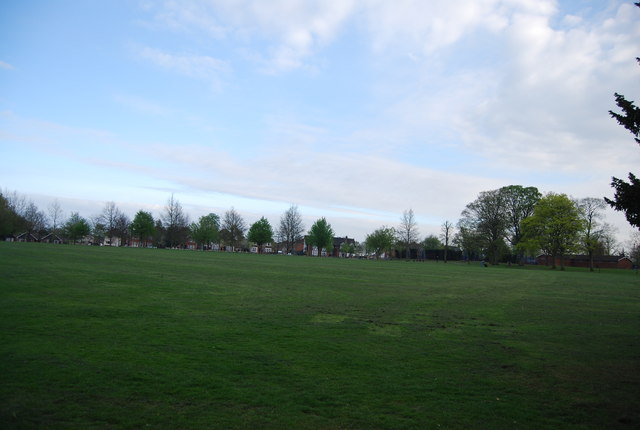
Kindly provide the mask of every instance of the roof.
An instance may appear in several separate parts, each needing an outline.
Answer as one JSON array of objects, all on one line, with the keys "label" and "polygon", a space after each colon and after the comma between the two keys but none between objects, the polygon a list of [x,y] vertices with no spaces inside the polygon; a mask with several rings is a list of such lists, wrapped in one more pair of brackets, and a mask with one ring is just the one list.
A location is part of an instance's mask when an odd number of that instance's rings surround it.
[{"label": "roof", "polygon": [[[611,256],[593,255],[593,262],[599,262],[603,263],[605,262],[616,263],[620,261],[625,259],[629,260],[629,258],[625,256]],[[580,261],[588,262],[591,258],[587,255],[565,255],[564,258],[565,260]],[[535,258],[548,257],[552,257],[547,254],[542,254]]]}]

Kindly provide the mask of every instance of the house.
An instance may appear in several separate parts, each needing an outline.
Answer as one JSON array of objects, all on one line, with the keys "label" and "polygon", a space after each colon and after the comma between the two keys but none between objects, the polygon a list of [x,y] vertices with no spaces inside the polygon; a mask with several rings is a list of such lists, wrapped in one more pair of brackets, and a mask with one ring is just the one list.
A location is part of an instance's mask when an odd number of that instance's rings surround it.
[{"label": "house", "polygon": [[[594,268],[604,269],[602,268],[633,269],[633,262],[627,257],[623,256],[593,256],[593,262]],[[589,255],[567,255],[562,259],[556,256],[555,265],[558,266],[564,265],[566,267],[590,267]],[[549,266],[553,265],[553,258],[549,255],[543,254],[536,257],[536,264]]]},{"label": "house", "polygon": [[38,240],[35,235],[32,234],[28,232],[24,232],[16,236],[16,237],[15,241],[20,242],[37,242]]},{"label": "house", "polygon": [[[269,254],[273,253],[274,245],[270,242],[263,244],[262,247],[261,253],[265,254]],[[260,251],[258,246],[255,242],[250,245],[250,252],[253,253],[259,253]]]},{"label": "house", "polygon": [[138,238],[133,237],[129,240],[128,245],[129,247],[133,247],[137,248],[142,247],[151,247],[153,241],[149,240],[142,241]]},{"label": "house", "polygon": [[[328,250],[326,248],[322,248],[321,252],[321,256],[335,256],[333,257],[347,256],[346,254],[341,252],[341,246],[345,243],[355,246],[355,240],[346,237],[334,237],[332,249]],[[306,249],[306,254],[312,256],[318,256],[318,248],[309,242],[309,236],[304,236],[303,242],[297,242],[294,246],[294,253],[304,254]]]},{"label": "house", "polygon": [[64,243],[62,239],[59,235],[52,233],[50,233],[41,238],[40,242],[45,243],[58,244],[62,244]]},{"label": "house", "polygon": [[101,245],[102,246],[111,246],[118,247],[122,246],[123,242],[121,238],[117,236],[112,236],[114,237],[105,237]]},{"label": "house", "polygon": [[352,255],[349,253],[342,252],[343,245],[349,245],[355,250],[355,239],[349,238],[346,235],[344,238],[340,237],[333,237],[333,256],[338,257],[348,257]]}]

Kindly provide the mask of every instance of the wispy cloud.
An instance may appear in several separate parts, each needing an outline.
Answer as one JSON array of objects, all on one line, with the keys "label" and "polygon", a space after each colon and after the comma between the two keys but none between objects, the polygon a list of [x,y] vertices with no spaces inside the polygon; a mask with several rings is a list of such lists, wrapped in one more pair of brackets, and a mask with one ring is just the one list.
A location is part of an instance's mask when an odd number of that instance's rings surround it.
[{"label": "wispy cloud", "polygon": [[136,112],[156,116],[166,116],[171,114],[175,111],[158,103],[139,96],[128,94],[118,93],[113,96],[114,101]]},{"label": "wispy cloud", "polygon": [[10,70],[14,70],[15,68],[14,66],[10,64],[3,61],[0,61],[0,69]]},{"label": "wispy cloud", "polygon": [[221,90],[223,85],[224,77],[230,70],[228,63],[210,56],[189,54],[172,54],[159,49],[144,46],[136,49],[136,54],[142,59],[150,62],[155,65],[188,77],[198,79],[209,83],[214,90]]},{"label": "wispy cloud", "polygon": [[[312,56],[334,39],[353,12],[356,2],[352,0],[313,1],[295,2],[287,0],[264,1],[242,0],[241,1],[201,2],[179,1],[167,2],[158,9],[154,16],[156,23],[181,32],[192,32],[196,29],[214,39],[233,38],[242,51],[248,52],[247,56],[259,62],[263,71],[269,73],[279,73],[310,66],[308,62]],[[265,48],[259,51],[255,50],[252,41]]]}]

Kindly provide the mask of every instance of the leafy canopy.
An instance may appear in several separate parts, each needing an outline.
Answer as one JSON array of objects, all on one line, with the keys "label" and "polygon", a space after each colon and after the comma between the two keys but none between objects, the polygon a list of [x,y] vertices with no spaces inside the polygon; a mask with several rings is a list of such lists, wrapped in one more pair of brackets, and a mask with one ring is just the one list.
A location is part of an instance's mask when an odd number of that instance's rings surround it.
[{"label": "leafy canopy", "polygon": [[259,250],[263,244],[268,243],[273,241],[273,231],[272,227],[267,219],[262,217],[257,221],[250,226],[248,233],[248,240],[257,243]]},{"label": "leafy canopy", "polygon": [[333,237],[334,233],[331,226],[323,216],[313,224],[309,232],[308,236],[309,242],[313,245],[317,246],[318,250],[318,255],[321,256],[321,251],[324,247],[328,251],[332,248],[333,242]]},{"label": "leafy canopy", "polygon": [[580,233],[584,226],[580,211],[573,201],[564,194],[549,193],[536,204],[533,215],[527,218],[523,222],[524,239],[522,245],[530,250],[538,249],[554,257],[554,268],[555,266],[555,257],[562,256],[575,250],[577,246]]}]

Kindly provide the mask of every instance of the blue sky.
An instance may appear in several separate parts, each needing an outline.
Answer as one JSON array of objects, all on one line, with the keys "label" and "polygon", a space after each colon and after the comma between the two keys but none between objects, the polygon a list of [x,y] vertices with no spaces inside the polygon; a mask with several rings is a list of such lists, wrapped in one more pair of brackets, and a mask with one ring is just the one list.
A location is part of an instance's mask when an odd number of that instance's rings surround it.
[{"label": "blue sky", "polygon": [[[315,219],[325,215],[337,234],[363,240],[366,234],[383,225],[396,226],[404,209],[414,209],[422,236],[438,233],[444,220],[457,221],[463,208],[481,192],[514,183],[578,197],[611,195],[610,176],[624,177],[640,165],[640,153],[630,134],[608,117],[615,91],[637,100],[640,93],[640,69],[634,59],[640,55],[640,10],[629,1],[474,0],[320,1],[26,1],[3,2],[0,10],[0,188],[25,194],[44,209],[57,197],[67,214],[75,210],[88,217],[100,213],[106,202],[113,201],[130,216],[142,208],[159,216],[172,192],[193,219],[210,212],[221,214],[233,206],[251,223],[265,215],[274,226],[290,204],[298,204],[308,228]],[[607,221],[617,226],[621,241],[632,231],[621,215],[608,210]]]}]

